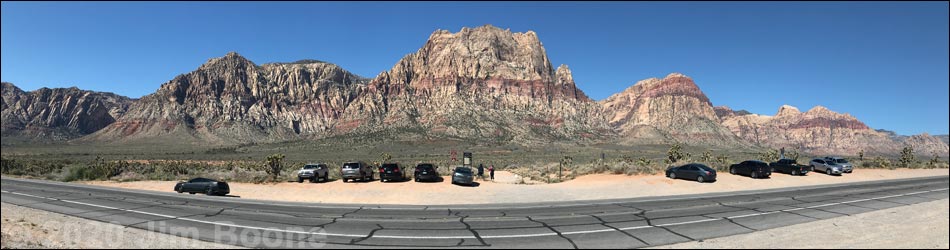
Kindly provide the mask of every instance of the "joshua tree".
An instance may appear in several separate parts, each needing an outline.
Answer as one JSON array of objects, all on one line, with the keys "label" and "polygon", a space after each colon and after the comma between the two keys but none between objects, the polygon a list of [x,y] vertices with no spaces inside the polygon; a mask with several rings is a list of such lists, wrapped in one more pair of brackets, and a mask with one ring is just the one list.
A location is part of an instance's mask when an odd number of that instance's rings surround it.
[{"label": "joshua tree", "polygon": [[708,150],[704,152],[701,157],[701,161],[706,163],[710,163],[712,159],[712,154],[710,150]]},{"label": "joshua tree", "polygon": [[266,162],[265,172],[271,177],[273,181],[277,180],[283,169],[283,165],[282,162],[285,157],[283,154],[274,154],[267,157]]},{"label": "joshua tree", "polygon": [[900,163],[901,167],[907,168],[915,161],[915,157],[913,152],[913,148],[909,146],[902,148],[900,159]]},{"label": "joshua tree", "polygon": [[682,150],[681,146],[679,143],[672,145],[668,152],[668,156],[667,163],[670,164],[674,164],[685,157],[685,155],[680,151]]}]

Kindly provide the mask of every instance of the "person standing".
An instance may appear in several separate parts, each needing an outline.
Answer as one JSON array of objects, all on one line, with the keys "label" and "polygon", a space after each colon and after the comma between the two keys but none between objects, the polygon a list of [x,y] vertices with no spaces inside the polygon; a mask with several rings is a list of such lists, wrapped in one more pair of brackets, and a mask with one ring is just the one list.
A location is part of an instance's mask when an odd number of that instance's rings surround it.
[{"label": "person standing", "polygon": [[489,169],[490,179],[491,180],[493,181],[494,179],[494,169],[493,165],[494,164],[490,165]]}]

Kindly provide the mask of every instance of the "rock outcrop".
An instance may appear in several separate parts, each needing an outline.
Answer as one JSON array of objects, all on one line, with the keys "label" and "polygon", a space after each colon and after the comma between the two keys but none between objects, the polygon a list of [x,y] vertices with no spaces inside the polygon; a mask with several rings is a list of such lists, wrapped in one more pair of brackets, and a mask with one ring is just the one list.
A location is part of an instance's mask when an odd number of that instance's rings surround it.
[{"label": "rock outcrop", "polygon": [[679,142],[687,144],[735,147],[748,145],[720,124],[717,114],[708,98],[690,78],[678,73],[672,73],[662,79],[652,78],[640,81],[620,93],[615,94],[600,102],[610,125],[619,131],[623,143],[662,143]]},{"label": "rock outcrop", "polygon": [[4,137],[22,137],[40,140],[68,140],[92,133],[101,129],[112,123],[126,111],[132,100],[126,97],[104,92],[87,91],[76,88],[42,88],[34,91],[26,92],[11,83],[2,82],[2,112],[2,119],[2,133]]}]

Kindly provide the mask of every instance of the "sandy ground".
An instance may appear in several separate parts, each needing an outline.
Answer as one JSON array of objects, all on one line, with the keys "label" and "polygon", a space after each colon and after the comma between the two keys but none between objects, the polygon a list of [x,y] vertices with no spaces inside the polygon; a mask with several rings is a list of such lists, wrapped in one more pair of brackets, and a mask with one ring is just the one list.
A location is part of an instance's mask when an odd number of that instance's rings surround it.
[{"label": "sandy ground", "polygon": [[[753,179],[743,176],[736,176],[720,172],[716,183],[698,183],[694,181],[668,179],[661,175],[639,176],[611,175],[587,175],[564,183],[535,185],[510,184],[515,177],[511,174],[503,171],[495,172],[498,182],[480,181],[478,187],[468,187],[453,185],[447,180],[440,183],[392,182],[381,183],[377,181],[369,182],[344,183],[340,180],[324,183],[301,183],[291,182],[271,184],[230,183],[232,195],[247,199],[271,200],[322,203],[410,204],[429,205],[543,202],[553,201],[607,199],[736,191],[889,179],[950,175],[950,169],[899,169],[895,170],[873,169],[856,169],[854,173],[841,176],[831,176],[819,173],[810,173],[806,176],[792,176],[784,174],[773,174],[771,179]],[[175,181],[150,181],[128,182],[95,181],[84,183],[103,186],[173,192]]]},{"label": "sandy ground", "polygon": [[[733,248],[754,249],[797,248],[822,248],[839,249],[844,248],[871,249],[894,248],[950,249],[950,223],[950,199],[941,200],[869,212],[847,217],[839,217],[750,233],[705,240],[701,242],[690,242],[656,247],[660,249],[709,248],[729,249]],[[826,237],[816,237],[814,233],[787,233],[789,232],[827,232]]]},{"label": "sandy ground", "polygon": [[2,217],[2,238],[0,238],[0,246],[4,249],[37,248],[153,248],[174,248],[178,249],[213,248],[235,248],[234,246],[211,243],[133,228],[127,228],[117,225],[78,218],[14,205],[6,203],[0,203],[0,217]]}]

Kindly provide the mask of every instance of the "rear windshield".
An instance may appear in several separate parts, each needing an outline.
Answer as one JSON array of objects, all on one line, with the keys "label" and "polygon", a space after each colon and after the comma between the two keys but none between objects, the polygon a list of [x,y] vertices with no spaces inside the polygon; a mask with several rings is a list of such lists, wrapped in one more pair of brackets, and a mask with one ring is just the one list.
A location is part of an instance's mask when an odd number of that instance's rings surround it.
[{"label": "rear windshield", "polygon": [[382,168],[388,170],[398,168],[398,165],[396,164],[384,164],[383,163]]},{"label": "rear windshield", "polygon": [[347,163],[342,167],[345,169],[358,169],[360,168],[360,164],[358,163]]},{"label": "rear windshield", "polygon": [[422,164],[424,165],[419,165],[415,168],[422,170],[431,170],[433,169],[433,165],[429,164]]},{"label": "rear windshield", "polygon": [[470,169],[466,168],[458,168],[457,167],[456,172],[463,173],[472,173],[472,171]]}]

